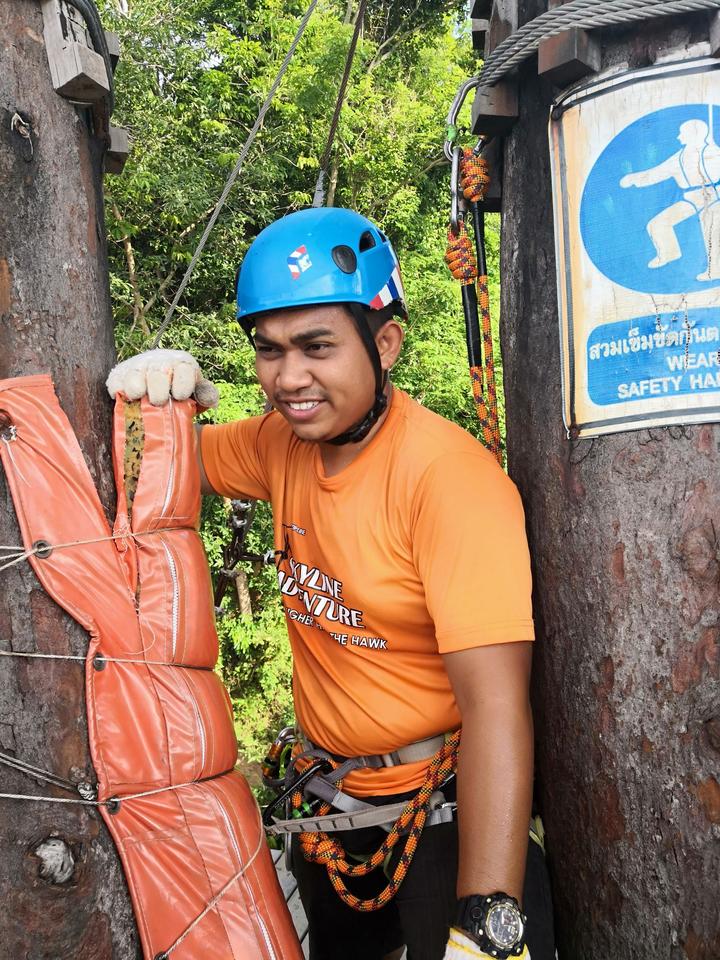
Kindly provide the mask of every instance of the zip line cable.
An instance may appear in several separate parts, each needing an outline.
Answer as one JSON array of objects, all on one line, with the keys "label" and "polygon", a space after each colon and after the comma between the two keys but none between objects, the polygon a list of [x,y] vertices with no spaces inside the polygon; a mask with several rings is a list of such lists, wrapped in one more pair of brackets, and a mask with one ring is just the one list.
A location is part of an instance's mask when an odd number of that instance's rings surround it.
[{"label": "zip line cable", "polygon": [[553,7],[526,23],[499,44],[485,60],[479,73],[461,84],[450,106],[446,121],[446,138],[444,150],[447,159],[452,162],[453,147],[458,137],[457,118],[468,95],[474,89],[492,87],[533,55],[543,41],[575,28],[593,29],[679,14],[720,9],[720,0],[606,0],[602,3],[592,0],[568,0],[561,5]]},{"label": "zip line cable", "polygon": [[299,25],[295,36],[241,151],[237,161],[226,183],[175,295],[167,310],[163,321],[151,344],[151,350],[158,347],[169,325],[175,310],[189,282],[211,232],[242,168],[254,140],[270,107],[318,2],[318,0],[312,0]]},{"label": "zip line cable", "polygon": [[313,208],[325,206],[326,193],[325,188],[325,181],[338,126],[359,38],[363,28],[365,11],[367,0],[359,0],[355,25],[349,48],[334,110],[329,129],[326,145],[319,164],[319,173],[316,185],[312,204]]},{"label": "zip line cable", "polygon": [[605,0],[601,4],[595,0],[569,0],[561,6],[552,8],[525,24],[498,45],[486,60],[479,78],[481,86],[493,85],[535,52],[542,41],[576,27],[593,29],[605,26],[619,25],[654,18],[720,8],[720,0]]}]

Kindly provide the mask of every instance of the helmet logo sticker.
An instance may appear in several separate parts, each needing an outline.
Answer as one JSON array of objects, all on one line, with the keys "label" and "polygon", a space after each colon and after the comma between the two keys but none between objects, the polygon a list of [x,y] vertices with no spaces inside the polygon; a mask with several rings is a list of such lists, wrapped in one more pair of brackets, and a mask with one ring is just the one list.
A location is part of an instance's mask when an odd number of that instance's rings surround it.
[{"label": "helmet logo sticker", "polygon": [[399,270],[398,266],[396,265],[388,281],[371,301],[369,305],[371,309],[379,310],[390,303],[395,300],[404,300],[404,292]]},{"label": "helmet logo sticker", "polygon": [[305,245],[301,245],[294,250],[287,258],[287,264],[293,279],[297,279],[308,269],[313,265]]}]

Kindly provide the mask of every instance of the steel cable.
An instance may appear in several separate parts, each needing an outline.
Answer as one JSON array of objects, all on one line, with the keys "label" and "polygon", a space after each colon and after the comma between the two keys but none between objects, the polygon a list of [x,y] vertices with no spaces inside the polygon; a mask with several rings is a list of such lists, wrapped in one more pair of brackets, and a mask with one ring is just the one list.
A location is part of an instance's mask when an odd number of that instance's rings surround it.
[{"label": "steel cable", "polygon": [[252,128],[242,148],[236,164],[227,180],[221,195],[216,205],[176,293],[166,312],[164,319],[151,345],[151,349],[157,348],[172,319],[173,314],[192,275],[209,236],[240,172],[254,140],[269,109],[317,4],[319,0],[312,0],[299,25],[296,33]]},{"label": "steel cable", "polygon": [[357,11],[355,25],[347,55],[343,74],[340,85],[324,151],[319,164],[319,173],[314,193],[312,207],[321,207],[325,205],[325,180],[344,101],[359,38],[362,31],[367,0],[360,0]]},{"label": "steel cable", "polygon": [[605,0],[601,3],[596,0],[571,0],[561,6],[549,10],[525,24],[498,45],[486,59],[479,77],[479,87],[492,86],[534,53],[542,41],[576,27],[590,29],[627,23],[647,19],[708,10],[720,9],[720,0]]}]

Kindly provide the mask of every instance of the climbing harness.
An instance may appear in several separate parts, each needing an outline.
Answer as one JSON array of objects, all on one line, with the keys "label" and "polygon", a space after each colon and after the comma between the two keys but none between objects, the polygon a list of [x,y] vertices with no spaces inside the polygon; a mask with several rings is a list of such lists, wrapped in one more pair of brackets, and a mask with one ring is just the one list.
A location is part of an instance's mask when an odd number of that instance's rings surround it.
[{"label": "climbing harness", "polygon": [[[360,912],[370,912],[381,908],[394,897],[408,871],[424,827],[453,819],[455,803],[446,803],[440,789],[456,771],[460,731],[418,742],[388,754],[339,758],[315,747],[300,738],[295,745],[301,749],[291,760],[284,781],[279,776],[283,758],[295,736],[287,727],[271,747],[264,765],[269,785],[284,783],[284,788],[266,810],[262,818],[269,833],[298,833],[302,853],[308,861],[324,864],[335,892],[346,905]],[[376,807],[345,793],[341,789],[344,776],[356,769],[387,767],[429,759],[424,781],[416,795],[407,801]],[[376,851],[361,863],[350,863],[340,841],[329,836],[328,831],[355,830],[371,826],[383,826],[387,831],[387,836]],[[402,852],[387,885],[374,898],[362,899],[351,893],[342,877],[362,877],[384,865],[401,837],[405,838]],[[284,820],[275,820],[273,813],[285,804],[291,816]]]},{"label": "climbing harness", "polygon": [[[481,206],[490,179],[487,161],[480,155],[484,144],[482,140],[474,149],[463,149],[455,144],[452,149],[451,191],[452,195],[452,207],[446,255],[446,262],[453,276],[460,281],[461,286],[472,391],[485,445],[501,465],[502,457],[494,364],[484,232],[484,224]],[[468,203],[471,211],[474,239],[474,247],[467,230],[465,209]]]}]

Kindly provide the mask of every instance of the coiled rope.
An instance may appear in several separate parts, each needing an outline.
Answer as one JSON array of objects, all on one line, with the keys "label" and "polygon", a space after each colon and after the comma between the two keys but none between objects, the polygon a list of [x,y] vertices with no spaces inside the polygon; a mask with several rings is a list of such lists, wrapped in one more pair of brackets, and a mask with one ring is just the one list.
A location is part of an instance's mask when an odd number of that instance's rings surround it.
[{"label": "coiled rope", "polygon": [[[358,912],[370,912],[381,908],[393,898],[405,877],[410,866],[426,820],[428,806],[431,796],[456,768],[461,732],[457,731],[446,739],[445,743],[430,761],[424,782],[416,795],[411,799],[376,852],[362,864],[350,864],[341,842],[324,832],[304,832],[299,834],[299,842],[306,861],[324,864],[334,890],[345,904]],[[407,834],[403,850],[393,874],[386,886],[374,898],[362,899],[351,893],[342,876],[353,877],[365,876],[381,866],[407,829]],[[293,810],[302,813],[304,801],[301,790],[296,790],[291,799]],[[331,811],[331,804],[323,803],[316,815],[323,816]],[[331,761],[334,770],[341,764]],[[341,779],[337,784],[337,790],[341,789]]]},{"label": "coiled rope", "polygon": [[560,6],[550,9],[522,26],[497,46],[487,58],[478,79],[478,86],[492,86],[527,59],[537,50],[541,42],[576,27],[591,29],[634,22],[642,20],[708,10],[720,9],[720,0],[602,0],[570,0]]}]

